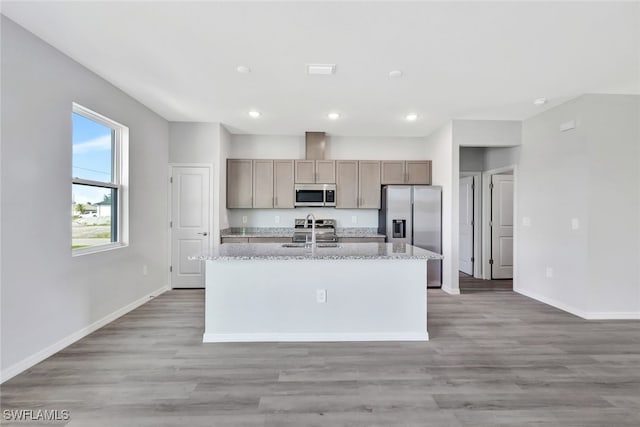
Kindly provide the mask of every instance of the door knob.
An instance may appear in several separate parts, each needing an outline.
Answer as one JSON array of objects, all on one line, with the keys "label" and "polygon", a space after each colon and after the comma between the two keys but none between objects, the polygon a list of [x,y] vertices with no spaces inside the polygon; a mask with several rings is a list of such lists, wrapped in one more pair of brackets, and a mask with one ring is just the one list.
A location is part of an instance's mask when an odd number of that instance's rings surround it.
[{"label": "door knob", "polygon": [[209,235],[208,234],[207,232],[201,232],[197,233],[197,234],[205,236]]}]

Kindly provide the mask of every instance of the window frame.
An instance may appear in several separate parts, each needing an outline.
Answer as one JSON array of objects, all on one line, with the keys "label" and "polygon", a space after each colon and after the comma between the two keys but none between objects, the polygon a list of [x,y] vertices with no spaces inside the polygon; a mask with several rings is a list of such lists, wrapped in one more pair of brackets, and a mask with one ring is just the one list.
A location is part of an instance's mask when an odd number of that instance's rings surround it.
[{"label": "window frame", "polygon": [[[73,102],[71,118],[74,113],[111,129],[112,133],[112,177],[111,182],[78,178],[73,176],[73,168],[71,168],[71,190],[73,195],[73,185],[82,185],[115,190],[116,196],[112,202],[116,205],[112,212],[112,235],[115,231],[116,237],[115,241],[103,244],[74,249],[70,244],[72,256],[84,255],[116,249],[128,246],[128,153],[129,131],[128,127],[77,103]],[[73,151],[70,158],[73,167]],[[71,123],[73,135],[73,118]]]}]

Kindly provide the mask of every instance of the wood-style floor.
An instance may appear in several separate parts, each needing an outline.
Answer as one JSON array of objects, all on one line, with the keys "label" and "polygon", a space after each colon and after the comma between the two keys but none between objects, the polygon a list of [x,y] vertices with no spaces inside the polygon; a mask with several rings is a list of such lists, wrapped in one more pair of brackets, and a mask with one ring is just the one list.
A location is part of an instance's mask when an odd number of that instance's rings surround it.
[{"label": "wood-style floor", "polygon": [[169,291],[2,385],[2,409],[54,409],[71,411],[67,426],[314,426],[523,426],[640,426],[640,321],[586,321],[512,292],[472,293],[453,297],[439,290],[428,291],[429,342],[203,344],[203,292],[199,290]]},{"label": "wood-style floor", "polygon": [[477,279],[470,275],[468,275],[462,272],[459,272],[459,288],[462,293],[492,291],[513,291],[513,283],[512,279],[489,280]]}]

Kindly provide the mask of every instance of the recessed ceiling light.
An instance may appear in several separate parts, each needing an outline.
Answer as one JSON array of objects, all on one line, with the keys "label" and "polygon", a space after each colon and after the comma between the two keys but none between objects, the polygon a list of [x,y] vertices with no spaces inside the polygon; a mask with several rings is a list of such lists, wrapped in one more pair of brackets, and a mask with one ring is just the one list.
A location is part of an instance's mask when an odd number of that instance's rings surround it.
[{"label": "recessed ceiling light", "polygon": [[340,118],[340,114],[336,112],[332,112],[328,114],[327,117],[332,120],[336,120]]},{"label": "recessed ceiling light", "polygon": [[242,65],[241,65],[236,68],[236,69],[238,73],[246,74],[251,72],[251,70],[249,67]]},{"label": "recessed ceiling light", "polygon": [[248,112],[249,116],[253,118],[257,118],[261,116],[261,114],[260,112],[255,110],[252,110]]},{"label": "recessed ceiling light", "polygon": [[389,71],[389,76],[394,78],[401,77],[403,74],[403,72],[399,70],[394,70],[390,72]]},{"label": "recessed ceiling light", "polygon": [[328,75],[335,74],[336,68],[336,64],[306,64],[307,74],[312,75]]},{"label": "recessed ceiling light", "polygon": [[545,98],[538,98],[533,101],[534,105],[539,106],[543,105],[547,103],[547,99]]},{"label": "recessed ceiling light", "polygon": [[414,113],[409,113],[411,114],[407,114],[405,118],[408,121],[413,121],[417,120],[418,116],[418,115]]}]

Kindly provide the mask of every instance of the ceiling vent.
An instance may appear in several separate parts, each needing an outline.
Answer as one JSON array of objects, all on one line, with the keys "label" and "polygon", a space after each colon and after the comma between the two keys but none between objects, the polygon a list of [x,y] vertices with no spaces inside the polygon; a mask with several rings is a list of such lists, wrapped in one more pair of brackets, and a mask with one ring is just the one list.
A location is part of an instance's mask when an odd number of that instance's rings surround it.
[{"label": "ceiling vent", "polygon": [[325,132],[305,132],[305,158],[308,160],[325,160],[326,136]]},{"label": "ceiling vent", "polygon": [[335,74],[336,68],[336,64],[306,64],[307,74],[312,75],[330,75]]}]

